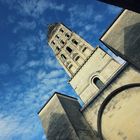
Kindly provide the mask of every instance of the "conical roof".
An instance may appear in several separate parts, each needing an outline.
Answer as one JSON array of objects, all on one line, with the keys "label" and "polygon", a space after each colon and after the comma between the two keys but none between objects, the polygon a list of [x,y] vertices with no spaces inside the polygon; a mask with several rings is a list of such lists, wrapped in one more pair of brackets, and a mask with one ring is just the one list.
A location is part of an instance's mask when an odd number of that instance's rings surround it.
[{"label": "conical roof", "polygon": [[56,30],[59,25],[59,23],[52,23],[54,24],[49,24],[48,27],[48,36],[47,34],[48,41],[50,39],[53,34]]}]

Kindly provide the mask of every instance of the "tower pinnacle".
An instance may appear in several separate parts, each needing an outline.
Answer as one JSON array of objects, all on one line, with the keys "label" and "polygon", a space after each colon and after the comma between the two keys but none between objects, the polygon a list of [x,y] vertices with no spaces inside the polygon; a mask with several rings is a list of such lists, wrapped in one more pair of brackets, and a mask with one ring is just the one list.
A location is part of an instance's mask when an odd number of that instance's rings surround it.
[{"label": "tower pinnacle", "polygon": [[47,36],[48,40],[52,37],[53,33],[54,33],[59,25],[59,23],[52,23],[54,24],[49,24],[48,27],[48,31]]}]

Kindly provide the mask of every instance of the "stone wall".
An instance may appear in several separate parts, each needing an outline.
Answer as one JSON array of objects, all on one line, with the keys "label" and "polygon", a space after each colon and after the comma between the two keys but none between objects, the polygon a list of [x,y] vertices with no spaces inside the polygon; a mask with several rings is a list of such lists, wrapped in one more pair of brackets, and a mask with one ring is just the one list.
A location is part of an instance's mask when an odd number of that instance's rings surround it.
[{"label": "stone wall", "polygon": [[115,53],[118,55],[120,55],[124,58],[128,60],[129,62],[133,63],[136,67],[140,69],[140,46],[140,14],[128,10],[124,10],[124,11],[104,34],[101,38],[101,41],[106,45]]},{"label": "stone wall", "polygon": [[63,139],[61,140],[69,139],[74,140],[79,140],[76,133],[67,116],[57,96],[58,95],[54,95],[53,99],[52,97],[51,99],[39,114],[39,116],[41,120],[44,130],[48,140],[56,140]]},{"label": "stone wall", "polygon": [[[140,88],[135,88],[127,90],[126,90],[118,95],[110,101],[105,110],[103,115],[102,124],[103,133],[106,140],[139,140],[140,138],[140,120],[139,122],[140,114],[140,108],[139,104],[140,100]],[[83,110],[83,114],[88,122],[92,128],[93,129],[97,131],[97,117],[99,109],[102,103],[107,96],[114,90],[124,85],[132,83],[139,83],[140,81],[140,75],[138,71],[132,67],[131,66],[127,66],[125,70],[111,83],[111,85],[106,88],[96,100],[95,100],[88,106]]]},{"label": "stone wall", "polygon": [[47,137],[47,140],[98,140],[95,133],[94,132],[90,127],[84,118],[81,112],[80,111],[80,105],[77,100],[77,99],[66,96],[59,94],[55,94],[49,101],[42,109],[39,113],[39,116],[41,120],[45,133]]},{"label": "stone wall", "polygon": [[98,94],[99,88],[93,83],[93,79],[97,77],[105,84],[107,83],[122,66],[117,62],[110,56],[104,51],[100,48],[98,46],[92,55],[87,61],[81,68],[78,72],[70,81],[70,83],[73,88],[80,97],[84,103],[88,103],[93,96],[96,96],[97,92]]}]

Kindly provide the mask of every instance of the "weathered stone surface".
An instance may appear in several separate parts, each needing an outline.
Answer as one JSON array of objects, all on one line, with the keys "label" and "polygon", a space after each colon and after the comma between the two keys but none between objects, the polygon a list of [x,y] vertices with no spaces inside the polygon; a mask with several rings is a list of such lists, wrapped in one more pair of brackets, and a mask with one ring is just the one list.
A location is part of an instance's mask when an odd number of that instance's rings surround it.
[{"label": "weathered stone surface", "polygon": [[97,77],[105,84],[110,80],[119,69],[123,66],[116,61],[109,55],[99,47],[98,46],[92,55],[88,60],[82,67],[79,71],[70,81],[71,86],[73,87],[84,103],[88,103],[92,97],[96,96],[100,89],[97,87],[93,81],[93,79]]},{"label": "weathered stone surface", "polygon": [[[104,137],[108,140],[130,140],[134,139],[135,140],[139,140],[140,138],[140,120],[139,122],[140,114],[140,109],[139,105],[140,99],[140,88],[134,88],[132,89],[126,90],[119,94],[114,98],[113,98],[107,106],[104,112],[102,122],[102,126]],[[92,128],[92,129],[97,131],[97,117],[99,109],[102,103],[107,96],[114,90],[124,85],[132,83],[139,83],[140,81],[140,75],[138,71],[129,65],[120,75],[118,75],[116,79],[106,88],[102,94],[87,107],[83,112],[84,115],[86,119]]]},{"label": "weathered stone surface", "polygon": [[44,107],[40,112],[39,115],[46,135],[48,140],[97,140],[95,134],[86,121],[79,110],[80,108],[80,106],[78,102],[75,98],[71,98],[63,95],[57,94],[55,94],[51,99]]},{"label": "weathered stone surface", "polygon": [[58,60],[58,62],[62,65],[64,69],[68,74],[71,77],[73,77],[80,68],[88,58],[90,56],[94,49],[91,45],[79,36],[79,35],[72,31],[68,28],[62,24],[60,23],[55,24],[51,25],[50,24],[51,30],[50,28],[48,34],[50,34],[49,37],[50,35],[48,42],[49,46],[51,47],[54,52],[55,55]]},{"label": "weathered stone surface", "polygon": [[127,10],[125,10],[118,18],[113,24],[101,38],[101,41],[105,44],[110,48],[112,49],[112,51],[118,55],[121,54],[123,58],[127,59],[128,61],[132,63],[140,70],[140,14]]}]

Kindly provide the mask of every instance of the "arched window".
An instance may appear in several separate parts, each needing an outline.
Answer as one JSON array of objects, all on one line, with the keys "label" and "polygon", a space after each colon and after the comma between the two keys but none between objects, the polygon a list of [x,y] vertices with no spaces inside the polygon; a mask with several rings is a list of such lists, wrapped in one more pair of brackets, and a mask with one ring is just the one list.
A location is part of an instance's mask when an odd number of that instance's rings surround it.
[{"label": "arched window", "polygon": [[72,51],[73,50],[69,47],[66,47],[66,49],[70,54]]},{"label": "arched window", "polygon": [[84,51],[88,48],[86,47],[82,50],[82,52],[86,52]]},{"label": "arched window", "polygon": [[61,57],[64,62],[66,59],[65,55],[61,54]]},{"label": "arched window", "polygon": [[63,45],[65,43],[62,39],[61,42]]},{"label": "arched window", "polygon": [[60,31],[62,33],[65,31],[61,28]]},{"label": "arched window", "polygon": [[55,42],[54,41],[50,42],[54,45],[55,45]]},{"label": "arched window", "polygon": [[100,89],[104,87],[104,83],[97,77],[96,76],[93,80],[93,83]]},{"label": "arched window", "polygon": [[59,51],[60,51],[60,49],[57,45],[56,50]]},{"label": "arched window", "polygon": [[80,57],[81,56],[77,56],[75,59],[76,62]]},{"label": "arched window", "polygon": [[70,36],[67,32],[65,35],[68,39]]},{"label": "arched window", "polygon": [[78,45],[78,42],[74,39],[72,39],[72,42],[76,45]]},{"label": "arched window", "polygon": [[68,69],[71,69],[73,65],[71,64],[69,64]]},{"label": "arched window", "polygon": [[60,38],[58,35],[54,36],[58,39]]}]

